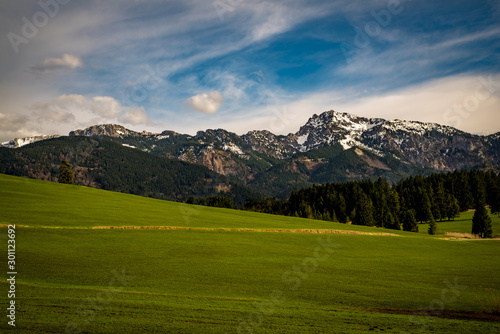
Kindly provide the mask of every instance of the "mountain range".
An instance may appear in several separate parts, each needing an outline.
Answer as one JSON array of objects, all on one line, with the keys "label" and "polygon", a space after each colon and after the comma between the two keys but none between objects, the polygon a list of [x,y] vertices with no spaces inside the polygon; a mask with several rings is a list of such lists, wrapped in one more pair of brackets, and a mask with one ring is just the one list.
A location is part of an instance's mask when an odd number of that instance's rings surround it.
[{"label": "mountain range", "polygon": [[[251,131],[241,136],[222,129],[200,131],[194,136],[168,131],[160,133],[136,132],[119,125],[96,125],[83,130],[71,131],[68,137],[46,136],[16,139],[1,145],[24,156],[25,144],[59,141],[63,147],[65,142],[98,137],[102,146],[103,140],[117,143],[112,150],[122,149],[140,151],[158,158],[186,162],[185,166],[202,165],[212,172],[215,180],[220,175],[225,178],[221,183],[238,185],[240,191],[251,189],[251,193],[282,198],[288,197],[292,190],[320,183],[344,181],[383,177],[393,182],[410,175],[465,169],[500,170],[500,133],[487,136],[472,135],[452,127],[432,123],[359,117],[351,114],[329,111],[314,115],[297,132],[286,135],[276,135],[268,131]],[[5,158],[0,164],[0,172],[6,168],[5,164],[16,170]],[[61,154],[50,152],[58,158],[51,163],[57,165]],[[183,191],[182,199],[191,191]],[[5,156],[6,149],[0,149]]]}]

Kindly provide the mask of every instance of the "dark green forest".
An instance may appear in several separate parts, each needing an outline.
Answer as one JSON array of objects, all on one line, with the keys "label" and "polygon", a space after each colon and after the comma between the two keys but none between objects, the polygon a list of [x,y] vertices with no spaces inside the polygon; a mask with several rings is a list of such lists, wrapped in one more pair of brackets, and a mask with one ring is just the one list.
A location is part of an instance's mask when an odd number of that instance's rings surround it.
[{"label": "dark green forest", "polygon": [[[500,176],[493,172],[473,171],[462,170],[440,174],[433,174],[427,177],[417,176],[406,178],[391,186],[386,180],[381,178],[375,181],[367,180],[342,183],[319,185],[293,192],[288,200],[280,200],[275,198],[247,201],[243,209],[259,212],[333,221],[400,230],[418,232],[418,222],[431,222],[447,220],[453,220],[462,212],[470,210],[478,210],[483,211],[486,205],[490,206],[492,213],[500,213]],[[485,232],[480,229],[475,232]]]},{"label": "dark green forest", "polygon": [[46,180],[55,182],[59,181],[60,164],[65,160],[72,165],[75,184],[142,196],[175,201],[186,201],[190,196],[201,197],[218,196],[222,189],[237,205],[242,206],[249,197],[259,198],[260,194],[244,185],[212,171],[206,167],[175,160],[159,157],[139,150],[126,147],[111,141],[95,137],[63,137],[39,142],[15,150],[0,147],[0,173]]}]

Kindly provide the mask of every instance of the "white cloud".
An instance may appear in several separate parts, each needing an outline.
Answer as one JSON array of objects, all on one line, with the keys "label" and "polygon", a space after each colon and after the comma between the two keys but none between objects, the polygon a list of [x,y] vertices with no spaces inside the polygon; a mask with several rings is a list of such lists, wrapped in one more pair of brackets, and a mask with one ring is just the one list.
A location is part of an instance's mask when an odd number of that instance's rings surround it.
[{"label": "white cloud", "polygon": [[56,115],[58,112],[65,111],[72,114],[77,113],[87,113],[89,112],[105,120],[110,120],[116,118],[122,111],[121,104],[113,98],[105,96],[101,97],[95,97],[89,99],[81,95],[71,94],[73,95],[63,95],[49,101],[39,102],[33,105],[32,108],[38,115]]},{"label": "white cloud", "polygon": [[26,123],[27,119],[27,117],[23,115],[10,114],[6,114],[0,113],[0,131],[12,131],[13,129],[17,129],[21,127]]},{"label": "white cloud", "polygon": [[[94,98],[77,95],[60,95],[69,92],[84,92],[89,96],[108,94],[121,95],[115,89],[124,82],[146,95],[137,104],[144,105],[149,112],[166,115],[169,107],[172,113],[165,121],[171,129],[181,131],[184,127],[193,132],[204,126],[221,127],[243,132],[253,129],[269,129],[280,133],[295,132],[313,114],[332,109],[375,116],[430,120],[443,123],[442,111],[437,118],[422,110],[434,110],[438,104],[447,106],[454,101],[463,101],[474,88],[464,89],[466,93],[420,94],[425,101],[418,101],[413,87],[388,94],[374,96],[374,91],[442,75],[447,68],[439,65],[468,58],[471,41],[484,41],[500,36],[497,26],[471,33],[457,24],[456,28],[417,34],[396,23],[381,32],[368,47],[360,49],[352,58],[349,67],[344,62],[334,67],[325,66],[325,71],[342,84],[360,92],[367,88],[372,96],[356,102],[356,95],[326,82],[322,91],[294,97],[297,91],[287,91],[287,85],[273,85],[276,73],[263,66],[263,72],[252,73],[253,80],[246,80],[244,71],[257,71],[245,62],[240,66],[238,57],[232,57],[231,65],[223,68],[221,76],[211,76],[191,71],[204,61],[234,54],[241,50],[265,48],[271,40],[307,21],[319,20],[329,14],[329,21],[339,20],[340,24],[346,20],[361,28],[371,19],[370,9],[379,10],[387,7],[387,0],[372,0],[365,2],[346,0],[316,1],[223,1],[234,5],[221,22],[212,1],[154,1],[154,5],[144,7],[143,0],[126,0],[118,2],[93,1],[91,5],[82,7],[75,4],[61,7],[61,13],[53,18],[27,45],[21,45],[19,54],[14,54],[7,38],[0,39],[0,49],[5,50],[1,63],[0,113],[9,116],[24,113],[28,125],[15,123],[13,129],[27,129],[29,125],[39,133],[60,133],[100,122],[124,122],[150,124],[143,108],[130,109],[113,98],[104,96]],[[21,16],[31,18],[40,8],[35,1],[18,0],[0,7],[0,31],[21,33]],[[481,112],[495,105],[496,97],[481,102],[475,114],[464,121],[461,127],[479,128],[488,121],[478,119]],[[204,94],[185,100],[187,91],[197,93],[200,88],[209,86],[220,93],[220,101]],[[87,71],[75,71],[75,78],[35,76],[25,70],[30,69],[37,74],[72,71],[84,66]],[[343,30],[325,29],[324,33],[334,45],[343,40]],[[491,57],[491,51],[499,44],[493,41],[490,50],[474,50],[474,63],[479,64],[484,57]],[[192,109],[215,116],[201,118],[199,113],[179,113],[179,119],[173,117],[184,103]],[[424,106],[420,112],[406,113],[404,102]],[[152,74],[144,69],[145,65],[162,65],[161,70]],[[394,44],[384,52],[372,47],[376,44]],[[167,83],[174,77],[172,84],[156,86],[157,76]],[[2,130],[0,137],[12,137],[6,130]],[[353,44],[352,30],[345,41]],[[493,121],[489,126],[494,127],[497,117],[489,112]],[[449,82],[443,88],[458,88]],[[26,105],[37,106],[37,110],[26,109]],[[151,101],[156,100],[160,106],[152,106]],[[47,101],[45,106],[35,101]],[[431,89],[439,88],[426,83]]]},{"label": "white cloud", "polygon": [[33,136],[42,134],[30,123],[30,118],[26,115],[19,114],[13,113],[0,113],[0,143],[7,142],[15,138],[21,138]]},{"label": "white cloud", "polygon": [[500,79],[500,75],[492,76],[490,84],[484,84],[490,81],[489,76],[470,75],[466,76],[453,76],[431,81],[381,95],[368,97],[359,100],[347,101],[331,108],[367,117],[380,117],[388,119],[403,119],[437,123],[452,126],[468,132],[486,135],[500,131]]},{"label": "white cloud", "polygon": [[35,111],[34,114],[37,118],[39,122],[44,122],[65,123],[69,123],[75,121],[75,116],[71,112],[58,109],[46,109],[42,108],[42,109]]},{"label": "white cloud", "polygon": [[90,98],[80,95],[72,94],[74,95],[63,95],[49,101],[35,103],[31,108],[40,123],[47,122],[56,122],[67,125],[71,124],[73,127],[78,126],[88,126],[98,123],[120,122],[126,124],[136,125],[143,124],[153,124],[143,107],[135,108],[129,108],[123,106],[113,98],[108,96],[99,96]]},{"label": "white cloud", "polygon": [[137,108],[131,108],[119,119],[123,122],[127,124],[138,125],[150,125],[154,123],[148,117],[146,112],[143,107],[139,107]]},{"label": "white cloud", "polygon": [[32,67],[32,70],[38,73],[43,73],[67,69],[72,70],[83,66],[83,62],[79,57],[72,55],[68,54],[64,54],[61,58],[46,58],[43,62]]},{"label": "white cloud", "polygon": [[[303,2],[297,1],[293,2],[267,1],[259,1],[245,2],[236,10],[250,16],[248,22],[237,20],[233,22],[235,30],[243,28],[249,36],[249,41],[254,42],[258,42],[286,32],[306,21],[320,18],[334,13],[346,15],[353,12],[366,11],[366,5],[353,5],[355,2],[347,0],[325,1],[317,2]],[[372,1],[371,6],[378,6],[378,2],[382,2],[385,0]]]},{"label": "white cloud", "polygon": [[92,103],[87,103],[91,109],[93,113],[106,119],[111,119],[115,118],[122,112],[122,108],[121,104],[112,97],[104,96],[100,96],[92,98]]},{"label": "white cloud", "polygon": [[219,127],[242,134],[252,130],[268,130],[276,134],[285,134],[297,132],[313,114],[318,114],[330,110],[345,112],[365,117],[406,120],[436,123],[455,127],[464,131],[484,135],[500,132],[500,75],[492,76],[490,81],[489,75],[465,75],[448,77],[431,81],[382,94],[368,96],[361,98],[350,90],[338,91],[330,91],[301,96],[290,102],[284,103],[278,103],[257,109],[250,107],[240,113],[240,117],[233,117],[218,120],[218,124],[207,124],[208,126]]},{"label": "white cloud", "polygon": [[208,114],[216,114],[220,108],[223,104],[224,98],[220,92],[216,91],[211,92],[197,95],[190,98],[185,101],[186,106],[194,110]]}]

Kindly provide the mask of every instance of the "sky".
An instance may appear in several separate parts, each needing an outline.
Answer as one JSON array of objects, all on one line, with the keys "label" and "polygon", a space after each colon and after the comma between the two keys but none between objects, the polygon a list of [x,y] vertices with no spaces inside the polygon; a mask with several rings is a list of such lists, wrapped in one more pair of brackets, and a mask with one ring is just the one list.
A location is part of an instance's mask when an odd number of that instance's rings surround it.
[{"label": "sky", "polygon": [[253,130],[268,130],[276,134],[296,133],[312,115],[333,110],[369,117],[433,122],[452,126],[471,133],[487,135],[500,131],[500,0],[442,0],[273,0],[122,0],[118,1],[98,0],[17,0],[0,2],[0,141],[42,134],[60,134],[98,124],[121,124],[132,130],[158,132],[165,130],[193,134],[201,130],[222,128],[240,134]]}]

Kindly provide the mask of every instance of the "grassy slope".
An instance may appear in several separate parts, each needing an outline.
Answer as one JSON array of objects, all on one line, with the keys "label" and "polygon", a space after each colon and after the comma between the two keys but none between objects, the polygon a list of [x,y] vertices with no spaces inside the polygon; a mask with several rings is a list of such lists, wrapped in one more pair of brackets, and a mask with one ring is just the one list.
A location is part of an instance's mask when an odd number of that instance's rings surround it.
[{"label": "grassy slope", "polygon": [[377,230],[366,227],[352,227],[347,225],[328,222],[270,215],[234,210],[224,210],[216,208],[191,205],[104,191],[92,188],[50,183],[42,181],[8,176],[0,174],[0,198],[3,208],[0,218],[0,224],[15,221],[22,225],[42,227],[84,227],[107,226],[166,226],[214,228],[297,229],[309,228],[322,229],[354,230],[370,232],[393,232],[388,230]]},{"label": "grassy slope", "polygon": [[[248,322],[249,316],[258,326],[252,327],[254,333],[361,333],[370,330],[397,333],[433,332],[494,333],[500,331],[500,322],[478,321],[488,315],[470,313],[494,306],[499,297],[499,259],[500,243],[496,241],[447,241],[421,234],[399,232],[403,237],[355,235],[331,235],[331,240],[339,247],[310,274],[301,273],[300,286],[292,290],[293,283],[283,281],[282,274],[302,267],[303,260],[313,256],[318,243],[317,234],[300,234],[168,230],[114,230],[21,228],[17,227],[18,293],[18,332],[63,332],[68,323],[73,323],[83,332],[115,333],[119,332],[236,333],[241,319]],[[0,175],[0,224],[14,223],[31,226],[74,227],[143,225],[162,226],[257,228],[326,228],[384,232],[385,230],[203,207],[196,207],[79,187],[55,184]],[[274,308],[272,314],[260,318],[254,302],[269,301],[274,290],[280,290],[285,300]],[[411,315],[418,309],[428,309],[445,298],[445,317],[429,318]],[[114,276],[111,271],[123,269],[134,277],[126,286],[115,280],[113,290],[108,287]],[[446,282],[456,280],[467,289],[458,291],[455,299],[449,290],[445,295]],[[0,228],[1,246],[5,250],[5,228]],[[458,311],[461,317],[473,317],[468,320],[456,320]],[[7,292],[7,286],[2,279],[0,289]],[[247,327],[240,327],[241,333],[250,333]],[[0,327],[6,328],[5,320]]]},{"label": "grassy slope", "polygon": [[[449,221],[445,220],[438,223],[438,234],[443,234],[447,232],[471,233],[472,225],[472,219],[475,212],[472,211],[461,214],[460,218],[457,218],[453,221]],[[490,215],[492,222],[493,229],[494,235],[500,235],[500,217],[497,215]],[[427,233],[428,228],[429,224],[419,224],[419,233]]]}]

